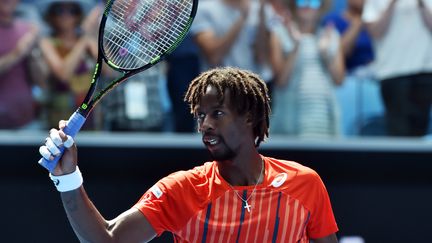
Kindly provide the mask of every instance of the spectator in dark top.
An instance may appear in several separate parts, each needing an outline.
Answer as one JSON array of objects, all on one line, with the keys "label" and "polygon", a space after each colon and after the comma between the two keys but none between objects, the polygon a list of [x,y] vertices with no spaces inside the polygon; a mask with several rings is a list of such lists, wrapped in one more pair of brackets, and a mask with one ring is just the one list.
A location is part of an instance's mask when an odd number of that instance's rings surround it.
[{"label": "spectator in dark top", "polygon": [[348,72],[352,72],[356,68],[360,66],[366,65],[372,62],[374,58],[373,48],[371,38],[363,24],[361,16],[363,10],[364,0],[348,0],[346,9],[341,13],[334,13],[327,16],[324,20],[324,24],[331,22],[341,34],[341,42],[345,58],[346,68]]},{"label": "spectator in dark top", "polygon": [[386,122],[388,135],[395,136],[424,136],[427,132],[429,121],[432,97],[432,2],[424,0],[366,0],[362,18],[373,39],[374,48],[376,55],[374,62],[374,70],[377,78],[380,82],[382,95],[386,111]]},{"label": "spectator in dark top", "polygon": [[361,18],[364,4],[364,0],[348,0],[346,9],[341,12],[333,13],[324,18],[324,25],[331,23],[334,25],[341,35],[341,42],[347,74],[342,86],[338,87],[336,93],[341,105],[342,111],[341,116],[344,135],[357,135],[361,133],[362,127],[366,125],[367,121],[373,118],[382,116],[383,108],[378,86],[373,76],[370,65],[374,59],[374,52],[372,44],[372,40]]}]

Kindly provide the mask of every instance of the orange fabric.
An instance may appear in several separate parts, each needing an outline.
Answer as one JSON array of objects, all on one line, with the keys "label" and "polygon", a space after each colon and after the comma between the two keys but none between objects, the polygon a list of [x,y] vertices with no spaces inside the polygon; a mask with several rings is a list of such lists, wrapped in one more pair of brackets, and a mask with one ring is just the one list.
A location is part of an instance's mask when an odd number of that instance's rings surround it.
[{"label": "orange fabric", "polygon": [[[162,179],[144,194],[134,207],[138,208],[144,215],[159,235],[165,231],[173,232],[176,242],[309,242],[310,238],[320,238],[336,232],[338,230],[326,189],[317,173],[311,169],[294,162],[265,157],[265,173],[264,180],[257,188],[255,192],[248,201],[252,211],[247,211],[244,203],[219,174],[216,162],[208,162],[191,170],[174,173]],[[240,186],[234,187],[238,194],[245,199],[249,197],[253,190],[254,186]],[[279,186],[274,180],[282,182]],[[286,173],[286,181],[282,180]]]}]

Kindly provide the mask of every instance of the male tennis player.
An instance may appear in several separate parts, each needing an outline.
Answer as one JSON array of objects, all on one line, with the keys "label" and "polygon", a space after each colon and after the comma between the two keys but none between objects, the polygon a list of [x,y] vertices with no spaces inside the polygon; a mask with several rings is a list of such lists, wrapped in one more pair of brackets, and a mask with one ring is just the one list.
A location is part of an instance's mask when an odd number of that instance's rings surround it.
[{"label": "male tennis player", "polygon": [[176,242],[308,242],[312,239],[317,243],[338,242],[335,234],[338,230],[332,210],[328,194],[318,174],[314,171],[295,162],[266,157],[258,153],[257,148],[268,135],[270,108],[266,85],[257,75],[250,72],[233,68],[220,68],[204,72],[191,82],[185,97],[198,123],[198,129],[202,136],[202,141],[215,160],[190,170],[177,172],[162,179],[149,189],[135,205],[114,219],[106,220],[98,211],[88,197],[82,185],[82,177],[77,166],[77,150],[72,139],[67,137],[62,131],[65,126],[65,121],[60,121],[60,130],[52,129],[44,147],[50,153],[42,152],[43,157],[52,157],[59,152],[57,146],[68,147],[54,171],[50,176],[61,193],[63,204],[71,224],[79,239],[86,242],[146,242],[166,231],[172,232]]}]

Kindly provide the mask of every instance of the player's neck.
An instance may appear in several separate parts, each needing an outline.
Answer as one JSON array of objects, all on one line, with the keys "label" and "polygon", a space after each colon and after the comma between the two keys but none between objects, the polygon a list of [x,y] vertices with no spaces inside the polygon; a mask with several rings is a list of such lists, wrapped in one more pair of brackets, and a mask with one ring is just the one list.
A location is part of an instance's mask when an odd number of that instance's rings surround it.
[{"label": "player's neck", "polygon": [[262,182],[263,175],[261,176],[264,172],[264,163],[262,158],[258,153],[248,158],[243,158],[241,159],[237,158],[231,161],[226,161],[218,162],[219,173],[230,185],[235,186],[252,186],[258,184]]}]

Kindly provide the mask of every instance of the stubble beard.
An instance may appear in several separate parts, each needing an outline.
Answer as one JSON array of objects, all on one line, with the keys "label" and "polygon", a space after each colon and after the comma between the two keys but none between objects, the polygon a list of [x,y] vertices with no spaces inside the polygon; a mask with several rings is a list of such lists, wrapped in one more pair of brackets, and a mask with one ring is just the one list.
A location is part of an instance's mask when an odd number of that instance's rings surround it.
[{"label": "stubble beard", "polygon": [[224,151],[216,152],[212,152],[209,150],[207,150],[213,160],[218,161],[232,160],[235,158],[236,154],[233,149],[229,148],[223,139],[222,137],[221,139],[221,144],[226,148],[222,150]]}]

